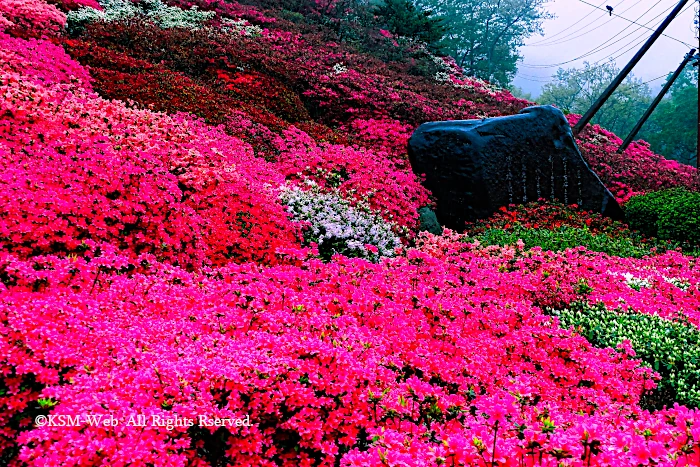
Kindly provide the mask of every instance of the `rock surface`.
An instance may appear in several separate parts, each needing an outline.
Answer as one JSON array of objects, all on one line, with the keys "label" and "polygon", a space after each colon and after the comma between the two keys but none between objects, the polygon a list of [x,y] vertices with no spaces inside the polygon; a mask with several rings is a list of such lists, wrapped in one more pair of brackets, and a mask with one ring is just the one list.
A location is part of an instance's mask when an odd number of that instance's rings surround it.
[{"label": "rock surface", "polygon": [[421,125],[410,138],[408,148],[409,158],[414,172],[420,176],[425,173],[425,185],[437,198],[437,218],[446,227],[461,231],[465,222],[487,217],[503,206],[535,201],[541,198],[558,200],[566,204],[577,204],[587,210],[599,212],[614,219],[622,219],[624,214],[614,197],[584,160],[576,144],[569,124],[562,112],[551,106],[537,106],[524,109],[517,115],[479,120],[432,122]]},{"label": "rock surface", "polygon": [[435,235],[440,235],[443,233],[443,229],[439,223],[436,215],[433,210],[428,207],[423,207],[418,210],[419,217],[419,232],[425,231],[431,233]]}]

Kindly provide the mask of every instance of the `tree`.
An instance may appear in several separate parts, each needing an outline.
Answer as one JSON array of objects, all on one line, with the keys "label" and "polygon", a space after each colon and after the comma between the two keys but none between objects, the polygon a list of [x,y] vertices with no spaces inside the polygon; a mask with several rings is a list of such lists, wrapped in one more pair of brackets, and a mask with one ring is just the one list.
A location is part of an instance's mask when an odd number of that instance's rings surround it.
[{"label": "tree", "polygon": [[437,45],[443,38],[447,30],[443,18],[434,16],[432,11],[419,9],[409,0],[385,0],[376,8],[376,13],[388,31],[395,35],[424,42],[436,50],[440,49]]},{"label": "tree", "polygon": [[664,98],[640,132],[639,138],[649,142],[654,151],[667,157],[691,165],[696,165],[697,138],[698,92],[698,68],[688,66],[671,88],[669,95]]},{"label": "tree", "polygon": [[506,87],[511,83],[517,70],[517,62],[521,57],[517,49],[523,45],[524,39],[541,32],[542,21],[551,17],[544,9],[544,4],[549,0],[414,0],[418,7],[427,11],[431,11],[444,18],[449,31],[441,42],[442,47],[469,74]]},{"label": "tree", "polygon": [[[613,60],[596,66],[584,61],[584,68],[558,69],[553,82],[545,85],[542,93],[537,100],[539,104],[553,104],[566,112],[584,114],[593,104],[618,74],[620,70],[616,66]],[[628,134],[645,111],[652,99],[650,87],[630,74],[595,116],[591,123],[598,124],[623,138]]]},{"label": "tree", "polygon": [[531,92],[525,92],[522,88],[517,86],[511,85],[508,89],[514,97],[515,97],[529,101],[534,101],[534,97],[533,99]]}]

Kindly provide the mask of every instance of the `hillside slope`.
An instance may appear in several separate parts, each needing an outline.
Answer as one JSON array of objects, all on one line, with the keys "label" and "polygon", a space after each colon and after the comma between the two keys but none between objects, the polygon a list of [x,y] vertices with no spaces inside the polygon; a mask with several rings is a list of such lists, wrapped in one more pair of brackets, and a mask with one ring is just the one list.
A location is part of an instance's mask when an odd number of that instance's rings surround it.
[{"label": "hillside slope", "polygon": [[[0,464],[15,466],[223,466],[228,465],[429,466],[700,466],[700,416],[696,386],[672,397],[655,392],[661,370],[644,366],[627,339],[614,348],[596,348],[577,330],[562,328],[553,313],[583,302],[599,303],[611,310],[700,325],[700,264],[677,251],[623,258],[578,247],[556,252],[515,245],[486,247],[458,233],[416,235],[419,208],[432,202],[405,159],[405,144],[413,129],[423,121],[509,115],[530,104],[485,83],[463,76],[454,64],[377,31],[379,56],[359,52],[326,28],[284,11],[229,2],[144,1],[0,0],[0,335]],[[675,186],[698,189],[695,169],[662,159],[642,143],[615,155],[616,136],[593,126],[578,141],[589,163],[622,202],[634,193]],[[596,218],[580,218],[590,228],[617,230]]]}]

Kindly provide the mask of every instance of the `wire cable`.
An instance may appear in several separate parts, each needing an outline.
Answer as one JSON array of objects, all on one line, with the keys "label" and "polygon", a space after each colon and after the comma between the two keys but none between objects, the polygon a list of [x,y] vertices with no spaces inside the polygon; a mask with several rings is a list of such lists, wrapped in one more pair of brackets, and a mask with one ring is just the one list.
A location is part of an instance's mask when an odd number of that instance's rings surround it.
[{"label": "wire cable", "polygon": [[[655,30],[644,25],[640,25],[634,21],[628,19],[613,12],[612,15],[634,24],[636,24],[652,31]],[[661,35],[664,36],[675,41],[685,45],[689,47],[693,47],[687,43],[672,36],[665,34]],[[598,9],[602,11],[607,11],[594,5],[590,3],[585,0],[579,0],[579,1],[592,7]],[[678,15],[679,16],[688,9],[687,7]],[[694,4],[693,0],[690,5]]]},{"label": "wire cable", "polygon": [[[554,38],[554,36],[535,43],[523,45],[525,47],[545,47],[557,45],[571,41],[584,36],[608,24],[609,23],[603,23],[591,29],[573,37],[570,37],[600,20],[606,18],[606,14],[603,15],[581,27],[571,32],[565,36],[554,40],[550,42],[547,41]],[[627,0],[623,0],[614,7],[617,8]],[[621,13],[628,11],[636,5],[632,5]],[[589,15],[584,16],[580,21],[584,19],[595,11],[594,9]],[[606,0],[600,4],[606,3]]]},{"label": "wire cable", "polygon": [[[619,36],[633,25],[630,24],[616,34],[597,46],[587,52],[572,59],[560,63],[544,65],[540,64],[535,65],[531,64],[521,64],[528,68],[549,68],[561,66],[587,57],[612,46],[628,38],[642,28],[639,27],[625,36],[613,42],[609,42]],[[663,0],[658,0],[654,5],[637,18],[639,20],[661,2]],[[648,24],[656,20],[658,17],[663,15],[668,10],[665,10],[647,22]],[[612,55],[617,52],[613,52],[609,55]]]},{"label": "wire cable", "polygon": [[[543,38],[542,40],[537,41],[529,46],[535,46],[543,42],[547,42],[564,33],[568,31],[572,27],[584,20],[596,12],[593,10],[579,20],[575,24],[570,26],[547,38]],[[600,17],[594,20],[581,28],[574,32],[577,32],[600,19]],[[606,3],[607,0],[603,0],[598,6],[599,7]]]},{"label": "wire cable", "polygon": [[[653,18],[649,20],[643,25],[641,25],[635,21],[633,23],[639,26],[625,36],[613,42],[609,43],[608,42],[621,34],[632,26],[631,24],[601,44],[585,53],[574,58],[560,63],[544,65],[540,64],[535,65],[522,63],[521,66],[528,68],[550,68],[557,67],[577,61],[590,56],[594,54],[610,47],[626,39],[635,34],[643,28],[654,31],[646,25],[653,22],[666,13],[672,6],[658,14]],[[642,40],[636,42],[635,46],[645,41],[647,37],[643,34],[637,36],[633,39],[611,53],[597,61],[598,62],[606,60],[631,43],[642,37]],[[637,20],[638,21],[657,5],[662,1],[659,0],[656,4],[643,13]],[[690,3],[679,15],[679,16],[693,6]],[[663,20],[657,22],[657,27]],[[680,41],[682,43],[690,47],[690,45]]]}]

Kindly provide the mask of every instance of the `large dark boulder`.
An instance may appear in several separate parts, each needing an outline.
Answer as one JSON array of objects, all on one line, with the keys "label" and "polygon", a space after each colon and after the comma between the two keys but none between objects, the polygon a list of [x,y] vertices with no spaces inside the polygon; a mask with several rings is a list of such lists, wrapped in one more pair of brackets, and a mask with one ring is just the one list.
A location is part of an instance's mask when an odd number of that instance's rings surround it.
[{"label": "large dark boulder", "polygon": [[558,200],[566,204],[577,204],[587,210],[596,211],[615,219],[623,219],[623,212],[613,196],[589,167],[579,151],[567,120],[561,111],[551,106],[537,106],[524,109],[517,115],[479,120],[432,122],[421,125],[409,139],[408,152],[413,171],[420,176],[425,173],[425,185],[438,199],[437,217],[442,224],[451,229],[463,230],[465,222],[487,217],[503,206],[535,201],[541,198]]}]

